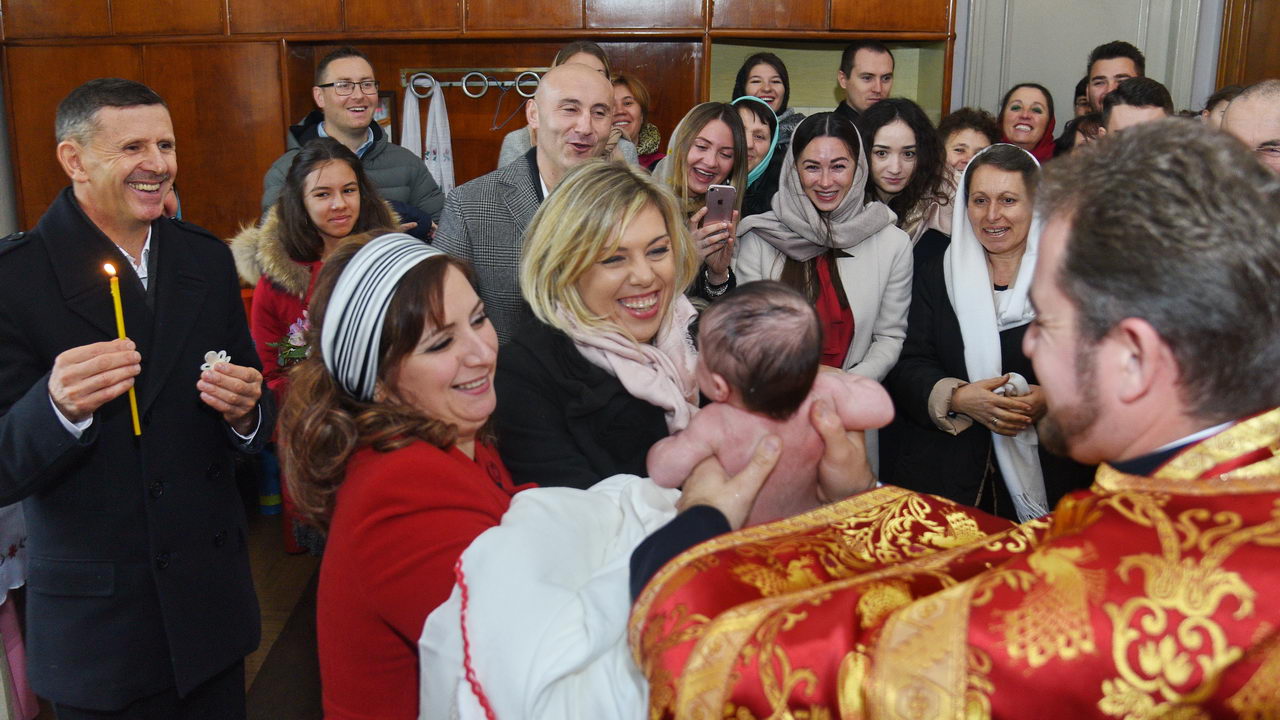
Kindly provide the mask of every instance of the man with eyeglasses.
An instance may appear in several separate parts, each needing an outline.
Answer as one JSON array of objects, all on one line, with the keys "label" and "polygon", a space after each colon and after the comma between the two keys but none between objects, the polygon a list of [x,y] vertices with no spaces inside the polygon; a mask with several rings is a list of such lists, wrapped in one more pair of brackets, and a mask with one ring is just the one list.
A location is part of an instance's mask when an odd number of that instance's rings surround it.
[{"label": "man with eyeglasses", "polygon": [[1280,173],[1280,79],[1266,79],[1247,88],[1229,104],[1222,121],[1222,129],[1242,141],[1264,165],[1276,173]]},{"label": "man with eyeglasses", "polygon": [[276,202],[292,160],[306,142],[317,137],[333,137],[361,158],[364,169],[384,199],[389,201],[405,222],[416,222],[423,231],[439,216],[444,203],[444,196],[422,161],[407,150],[393,143],[373,118],[378,102],[378,84],[371,64],[366,55],[353,47],[345,46],[332,51],[321,60],[316,70],[313,97],[318,108],[288,131],[288,150],[272,164],[265,177],[262,207],[264,212]]}]

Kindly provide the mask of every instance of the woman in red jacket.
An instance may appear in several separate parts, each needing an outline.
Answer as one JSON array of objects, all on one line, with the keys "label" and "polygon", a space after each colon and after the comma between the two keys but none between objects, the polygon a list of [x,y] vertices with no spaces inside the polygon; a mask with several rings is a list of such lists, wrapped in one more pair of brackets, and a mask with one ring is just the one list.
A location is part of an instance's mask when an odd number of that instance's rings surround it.
[{"label": "woman in red jacket", "polygon": [[495,404],[493,381],[498,342],[464,264],[407,235],[390,233],[364,245],[349,242],[331,253],[318,280],[311,312],[313,353],[291,373],[291,388],[280,418],[281,433],[288,438],[284,466],[299,510],[329,530],[318,590],[317,631],[325,718],[391,720],[418,717],[417,642],[427,615],[448,597],[454,583],[453,566],[464,549],[483,531],[498,524],[516,490],[488,440],[486,429]]},{"label": "woman in red jacket", "polygon": [[290,327],[304,323],[313,285],[326,255],[349,235],[379,228],[390,230],[396,227],[393,216],[366,175],[357,156],[332,138],[317,138],[304,145],[289,168],[280,197],[259,225],[244,229],[230,242],[242,281],[255,285],[251,315],[251,330],[269,387],[281,402],[287,366],[297,360],[290,360],[291,348],[279,343],[301,339]]},{"label": "woman in red jacket", "polygon": [[[255,285],[249,325],[267,383],[280,407],[290,365],[306,356],[307,349],[302,339],[307,323],[307,309],[315,281],[326,256],[349,235],[377,228],[394,229],[396,220],[367,177],[358,158],[350,150],[332,138],[317,138],[307,143],[292,161],[279,199],[259,225],[244,229],[230,243],[242,281]],[[296,512],[286,491],[283,512],[284,545],[287,551],[296,553],[305,550],[295,537]]]}]

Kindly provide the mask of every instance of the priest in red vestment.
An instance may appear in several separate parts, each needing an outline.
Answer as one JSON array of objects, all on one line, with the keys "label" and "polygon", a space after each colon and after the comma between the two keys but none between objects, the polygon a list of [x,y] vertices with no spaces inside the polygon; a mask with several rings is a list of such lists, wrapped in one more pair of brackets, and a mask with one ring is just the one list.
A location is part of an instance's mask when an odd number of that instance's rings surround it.
[{"label": "priest in red vestment", "polygon": [[738,515],[713,500],[687,510],[643,544],[633,557],[633,588],[644,582],[631,618],[630,646],[650,685],[650,718],[1146,718],[1273,717],[1280,703],[1280,370],[1280,181],[1228,136],[1174,119],[1130,129],[1048,166],[1037,202],[1046,223],[1031,293],[1038,315],[1023,344],[1046,393],[1048,411],[1039,428],[1042,443],[1083,463],[1102,463],[1092,488],[1065,497],[1051,515],[1018,526],[942,499],[885,486],[783,521],[720,535],[686,550],[645,578],[671,548],[723,532]]}]

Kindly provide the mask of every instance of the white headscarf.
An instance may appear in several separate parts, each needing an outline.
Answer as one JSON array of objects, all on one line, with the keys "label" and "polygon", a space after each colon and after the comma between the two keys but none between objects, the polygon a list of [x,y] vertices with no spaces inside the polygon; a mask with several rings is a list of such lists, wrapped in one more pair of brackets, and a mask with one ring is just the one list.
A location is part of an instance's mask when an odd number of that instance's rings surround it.
[{"label": "white headscarf", "polygon": [[[1036,317],[1028,299],[1043,223],[1039,214],[1033,215],[1015,283],[1007,290],[995,294],[988,267],[985,250],[971,227],[967,213],[966,182],[979,157],[1002,144],[995,144],[981,151],[970,162],[960,183],[953,212],[952,240],[944,256],[944,276],[948,297],[958,319],[964,346],[966,372],[971,381],[1004,375],[999,333],[1028,323]],[[1013,438],[992,432],[994,449],[1004,481],[1012,497],[1020,522],[1049,514],[1048,501],[1038,454],[1038,439],[1034,427],[1028,427]],[[1026,153],[1035,163],[1034,155]]]}]

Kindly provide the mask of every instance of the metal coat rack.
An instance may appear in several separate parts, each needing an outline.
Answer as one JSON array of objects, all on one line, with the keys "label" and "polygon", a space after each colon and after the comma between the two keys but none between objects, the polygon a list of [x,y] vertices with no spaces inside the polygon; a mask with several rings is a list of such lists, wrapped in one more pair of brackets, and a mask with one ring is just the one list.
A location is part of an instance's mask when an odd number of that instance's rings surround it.
[{"label": "metal coat rack", "polygon": [[[462,92],[473,99],[483,97],[491,87],[500,88],[504,93],[513,89],[524,98],[532,98],[542,75],[551,68],[545,67],[507,67],[503,68],[403,68],[399,70],[401,86],[417,97],[423,99],[430,97],[433,82],[442,87],[460,87]],[[440,81],[434,76],[463,73],[460,79]],[[516,73],[514,79],[503,80],[490,73]]]}]

